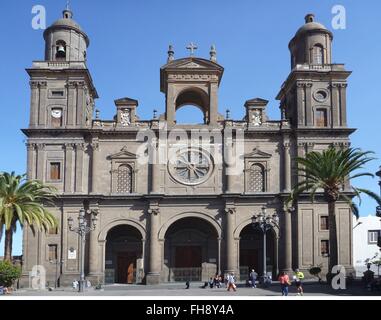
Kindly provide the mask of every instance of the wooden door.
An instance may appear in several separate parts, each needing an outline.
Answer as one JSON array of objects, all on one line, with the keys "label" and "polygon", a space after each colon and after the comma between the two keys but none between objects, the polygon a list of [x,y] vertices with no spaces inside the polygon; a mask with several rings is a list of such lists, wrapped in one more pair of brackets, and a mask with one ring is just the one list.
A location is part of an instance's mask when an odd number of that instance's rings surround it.
[{"label": "wooden door", "polygon": [[126,252],[124,253],[119,253],[117,259],[117,283],[126,283],[130,284],[134,283],[134,271],[136,268],[136,261],[137,257],[136,253]]},{"label": "wooden door", "polygon": [[199,246],[180,246],[176,248],[175,263],[175,267],[178,268],[200,268],[202,263],[202,248]]},{"label": "wooden door", "polygon": [[258,262],[259,262],[258,255],[258,250],[256,249],[241,249],[240,254],[240,266],[244,266],[249,268],[249,270],[253,269],[254,268],[257,272],[261,269]]}]

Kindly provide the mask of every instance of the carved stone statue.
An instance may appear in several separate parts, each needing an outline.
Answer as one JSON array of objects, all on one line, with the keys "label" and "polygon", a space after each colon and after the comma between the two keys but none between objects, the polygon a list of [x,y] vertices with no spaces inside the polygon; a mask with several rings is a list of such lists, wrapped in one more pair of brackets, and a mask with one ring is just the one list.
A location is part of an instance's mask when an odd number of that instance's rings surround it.
[{"label": "carved stone statue", "polygon": [[124,109],[123,111],[122,109],[121,116],[121,125],[123,126],[127,126],[131,125],[131,114],[129,109]]},{"label": "carved stone statue", "polygon": [[258,126],[262,125],[262,115],[260,111],[259,110],[255,110],[255,112],[254,110],[252,114],[252,118],[251,120],[253,121],[251,121],[254,126]]}]

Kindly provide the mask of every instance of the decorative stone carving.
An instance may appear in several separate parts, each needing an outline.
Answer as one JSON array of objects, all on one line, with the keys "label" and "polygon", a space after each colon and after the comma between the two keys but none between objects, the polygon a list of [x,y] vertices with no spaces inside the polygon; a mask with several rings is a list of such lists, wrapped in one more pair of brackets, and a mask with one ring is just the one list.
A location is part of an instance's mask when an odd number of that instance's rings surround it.
[{"label": "decorative stone carving", "polygon": [[235,213],[236,211],[236,209],[234,208],[225,208],[224,210],[226,214],[230,214],[231,215]]},{"label": "decorative stone carving", "polygon": [[160,213],[160,209],[158,208],[149,208],[147,212],[152,215],[156,215],[155,216],[159,214]]},{"label": "decorative stone carving", "polygon": [[187,149],[178,152],[175,157],[175,159],[170,159],[168,164],[168,168],[169,172],[173,179],[182,184],[191,186],[194,185],[198,185],[204,182],[209,178],[211,173],[213,170],[213,163],[210,156],[205,152],[201,150],[195,149]]},{"label": "decorative stone carving", "polygon": [[131,124],[131,113],[130,109],[123,109],[121,112],[121,125],[124,126],[130,126]]},{"label": "decorative stone carving", "polygon": [[251,122],[254,126],[258,126],[262,125],[262,115],[260,111],[261,110],[254,110],[252,114]]}]

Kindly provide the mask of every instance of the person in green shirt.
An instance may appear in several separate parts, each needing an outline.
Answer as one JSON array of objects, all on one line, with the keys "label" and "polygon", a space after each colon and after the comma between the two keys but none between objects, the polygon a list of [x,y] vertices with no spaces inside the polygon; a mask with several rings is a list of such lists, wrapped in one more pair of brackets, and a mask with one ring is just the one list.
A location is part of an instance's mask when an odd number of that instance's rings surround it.
[{"label": "person in green shirt", "polygon": [[299,269],[295,269],[294,276],[294,278],[293,276],[296,285],[297,291],[298,292],[297,295],[303,295],[304,293],[302,283],[303,278],[304,280],[304,276],[303,272],[299,271]]}]

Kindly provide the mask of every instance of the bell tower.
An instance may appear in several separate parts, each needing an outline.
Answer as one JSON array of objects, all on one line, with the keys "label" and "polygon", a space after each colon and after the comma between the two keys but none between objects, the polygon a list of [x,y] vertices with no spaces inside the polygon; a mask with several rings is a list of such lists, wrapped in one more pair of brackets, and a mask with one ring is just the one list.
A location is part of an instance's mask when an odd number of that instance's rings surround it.
[{"label": "bell tower", "polygon": [[63,12],[63,16],[44,31],[45,49],[45,61],[33,61],[32,68],[27,69],[30,79],[31,91],[30,128],[62,129],[91,127],[94,108],[94,101],[98,96],[89,71],[86,65],[87,49],[89,45],[89,38],[76,21],[73,20],[73,13],[68,6]]},{"label": "bell tower", "polygon": [[347,127],[346,105],[346,95],[347,79],[351,73],[345,70],[344,64],[336,64],[332,63],[332,46],[333,34],[323,25],[315,21],[313,13],[305,16],[305,23],[297,32],[289,44],[291,56],[291,72],[289,75],[277,97],[281,102],[281,108],[283,117],[290,121],[293,128],[343,128]]},{"label": "bell tower", "polygon": [[212,46],[210,60],[194,57],[192,52],[197,48],[192,44],[186,48],[192,51],[190,57],[175,60],[172,46],[170,46],[168,53],[168,63],[161,68],[160,73],[160,84],[161,91],[166,95],[166,109],[164,117],[167,122],[168,126],[176,125],[176,111],[185,105],[192,105],[200,109],[204,116],[204,124],[212,126],[217,124],[219,119],[218,110],[218,90],[224,69],[216,63],[216,52],[214,46]]}]

